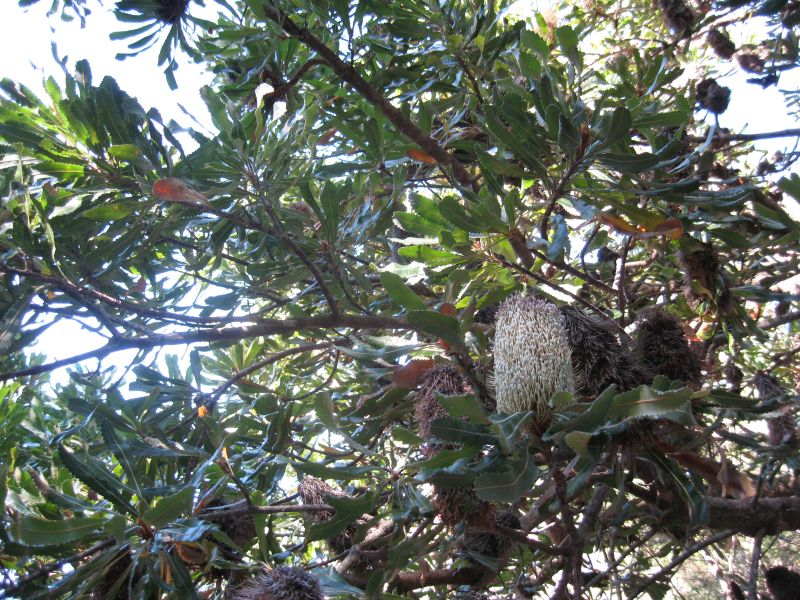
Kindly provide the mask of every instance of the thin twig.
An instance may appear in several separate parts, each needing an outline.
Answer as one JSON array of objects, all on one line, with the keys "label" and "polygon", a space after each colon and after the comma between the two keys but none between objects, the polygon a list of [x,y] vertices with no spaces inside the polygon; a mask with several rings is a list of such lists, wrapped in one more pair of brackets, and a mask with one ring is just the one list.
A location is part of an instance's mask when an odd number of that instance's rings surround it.
[{"label": "thin twig", "polygon": [[755,537],[753,541],[753,550],[752,550],[747,588],[747,596],[748,600],[758,600],[757,587],[757,583],[759,567],[761,556],[761,550],[764,534],[762,529]]}]

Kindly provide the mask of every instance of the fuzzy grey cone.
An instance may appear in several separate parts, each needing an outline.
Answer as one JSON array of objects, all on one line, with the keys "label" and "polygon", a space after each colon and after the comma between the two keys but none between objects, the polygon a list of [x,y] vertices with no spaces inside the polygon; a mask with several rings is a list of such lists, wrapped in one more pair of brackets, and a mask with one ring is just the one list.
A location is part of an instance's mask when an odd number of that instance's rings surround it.
[{"label": "fuzzy grey cone", "polygon": [[315,577],[302,568],[281,566],[252,579],[231,596],[232,600],[325,600],[319,583]]},{"label": "fuzzy grey cone", "polygon": [[549,400],[556,391],[574,393],[574,381],[569,346],[561,315],[555,305],[543,300],[517,294],[505,301],[498,311],[494,344],[496,398],[498,412],[534,411],[538,419],[546,419],[550,413]]}]

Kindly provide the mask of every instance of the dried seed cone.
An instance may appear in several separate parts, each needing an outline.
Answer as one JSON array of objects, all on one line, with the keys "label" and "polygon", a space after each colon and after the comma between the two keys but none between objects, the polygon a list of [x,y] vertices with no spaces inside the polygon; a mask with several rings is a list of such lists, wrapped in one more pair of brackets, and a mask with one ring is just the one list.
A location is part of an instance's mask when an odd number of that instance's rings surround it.
[{"label": "dried seed cone", "polygon": [[574,392],[574,383],[569,345],[560,312],[553,304],[535,298],[518,295],[505,300],[498,312],[494,345],[496,398],[498,412],[534,411],[540,421],[546,420],[550,414],[549,399],[557,392]]},{"label": "dried seed cone", "polygon": [[[477,553],[487,557],[503,559],[507,557],[514,546],[514,540],[504,535],[485,532],[478,533],[467,533],[464,537],[464,547],[469,551]],[[520,529],[521,523],[518,517],[512,510],[504,509],[496,513],[494,517],[494,521],[496,525],[512,529]]]},{"label": "dried seed cone", "polygon": [[768,589],[774,600],[797,600],[800,595],[800,574],[797,573],[783,566],[775,566],[766,571],[766,580]]},{"label": "dried seed cone", "polygon": [[688,34],[695,20],[695,15],[689,6],[682,0],[659,0],[658,3],[662,13],[664,21],[668,27],[672,29],[676,34],[683,35]]},{"label": "dried seed cone", "polygon": [[430,426],[434,420],[448,416],[447,412],[438,401],[437,395],[458,395],[470,393],[471,389],[459,371],[453,367],[447,366],[441,366],[429,370],[422,381],[415,397],[415,418],[420,435],[424,438],[428,439],[432,437]]},{"label": "dried seed cone", "polygon": [[[105,575],[96,589],[92,593],[92,600],[128,600],[129,596],[129,582],[132,572],[132,559],[129,551],[125,550],[116,554],[110,563]],[[113,593],[112,593],[118,581],[123,578],[126,578]]]},{"label": "dried seed cone", "polygon": [[215,500],[209,504],[209,508],[220,510],[219,514],[215,514],[213,511],[203,515],[203,519],[217,524],[221,530],[231,538],[239,547],[246,547],[256,537],[256,530],[252,514],[247,512],[234,514],[228,514],[224,511],[230,511],[244,508],[248,506],[247,500],[229,501],[221,498]]},{"label": "dried seed cone", "polygon": [[315,577],[301,568],[281,566],[252,579],[238,590],[231,596],[231,600],[325,600],[319,583]]},{"label": "dried seed cone", "polygon": [[156,14],[157,18],[166,23],[174,24],[176,22],[186,13],[190,0],[156,0],[158,7],[156,10]]},{"label": "dried seed cone", "polygon": [[727,108],[729,104],[731,91],[729,87],[721,86],[713,78],[707,78],[698,84],[696,90],[696,98],[701,107],[715,114],[722,114]]},{"label": "dried seed cone", "polygon": [[715,250],[711,244],[691,239],[691,249],[678,251],[678,259],[684,271],[684,294],[691,307],[696,309],[702,300],[707,298],[715,301],[719,311],[726,314],[732,307],[733,299],[726,285],[726,278],[721,272],[719,262]]},{"label": "dried seed cone", "polygon": [[463,522],[470,524],[485,524],[491,505],[487,502],[480,500],[472,487],[449,487],[434,485],[434,494],[432,500],[442,522],[447,525],[453,527]]},{"label": "dried seed cone", "polygon": [[662,375],[672,380],[681,381],[693,389],[699,389],[701,385],[701,371],[698,357],[690,347],[685,337],[682,326],[677,318],[658,309],[651,309],[640,314],[638,337],[638,351],[644,365],[655,375]]},{"label": "dried seed cone", "polygon": [[766,65],[765,61],[756,54],[749,52],[738,54],[737,61],[742,69],[748,72],[758,74],[762,73]]},{"label": "dried seed cone", "polygon": [[786,394],[786,391],[777,378],[764,371],[760,370],[756,372],[754,379],[754,385],[761,399],[766,400],[778,398]]},{"label": "dried seed cone", "polygon": [[560,309],[571,352],[571,359],[576,391],[585,396],[595,396],[611,384],[616,384],[621,392],[632,389],[641,383],[627,353],[622,347],[615,336],[605,324],[587,315],[575,307],[565,306]]},{"label": "dried seed cone", "polygon": [[733,56],[736,50],[736,46],[725,33],[717,29],[712,29],[707,36],[707,41],[717,56],[728,61]]},{"label": "dried seed cone", "polygon": [[[298,491],[305,504],[324,504],[326,496],[344,497],[345,494],[333,488],[323,481],[317,478],[306,476],[298,486]],[[351,548],[353,544],[352,538],[356,534],[357,526],[364,522],[359,519],[335,536],[326,540],[329,547],[335,554],[339,554]],[[311,519],[316,523],[326,521],[333,517],[334,511],[318,511],[313,513]]]}]

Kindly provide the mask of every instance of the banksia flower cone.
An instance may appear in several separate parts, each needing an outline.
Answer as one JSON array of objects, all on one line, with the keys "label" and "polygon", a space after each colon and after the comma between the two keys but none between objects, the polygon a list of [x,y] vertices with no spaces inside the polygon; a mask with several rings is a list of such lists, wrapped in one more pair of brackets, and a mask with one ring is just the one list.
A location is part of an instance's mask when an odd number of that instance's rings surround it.
[{"label": "banksia flower cone", "polygon": [[681,381],[693,389],[698,389],[701,385],[701,372],[699,360],[685,338],[682,325],[677,318],[658,309],[644,311],[640,316],[638,339],[638,348],[643,364],[655,375],[662,375],[672,380]]},{"label": "banksia flower cone", "polygon": [[559,311],[553,304],[535,298],[518,295],[505,300],[498,312],[494,345],[496,398],[498,412],[534,411],[540,421],[546,420],[550,414],[549,399],[557,392],[574,392],[574,381],[568,340]]},{"label": "banksia flower cone", "polygon": [[800,587],[800,574],[797,573],[783,566],[775,566],[766,571],[766,580],[768,589],[774,600],[797,600]]},{"label": "banksia flower cone", "polygon": [[688,35],[695,20],[695,15],[689,6],[682,0],[659,0],[658,3],[661,9],[664,22],[677,34],[681,36]]},{"label": "banksia flower cone", "polygon": [[315,577],[303,569],[295,567],[281,566],[251,580],[231,596],[232,600],[325,600],[319,583]]}]

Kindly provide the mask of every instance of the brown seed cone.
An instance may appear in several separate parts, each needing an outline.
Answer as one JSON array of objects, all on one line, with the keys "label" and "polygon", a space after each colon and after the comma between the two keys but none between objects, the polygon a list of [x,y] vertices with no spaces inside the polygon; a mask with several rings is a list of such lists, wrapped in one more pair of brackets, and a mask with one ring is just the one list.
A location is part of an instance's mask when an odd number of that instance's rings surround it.
[{"label": "brown seed cone", "polygon": [[657,0],[661,10],[663,18],[668,27],[681,36],[687,35],[690,31],[695,19],[695,15],[689,6],[682,0]]},{"label": "brown seed cone", "polygon": [[443,395],[447,396],[471,393],[471,388],[457,369],[449,366],[440,366],[429,370],[423,379],[415,396],[415,418],[420,435],[427,440],[432,437],[430,426],[433,420],[449,416],[447,412],[438,401],[437,395]]},{"label": "brown seed cone", "polygon": [[765,61],[756,54],[748,52],[744,52],[737,55],[737,61],[740,67],[744,70],[751,73],[759,74],[763,72],[765,67]]},{"label": "brown seed cone", "polygon": [[699,389],[701,385],[701,372],[698,357],[689,346],[684,334],[682,325],[677,318],[657,308],[640,312],[637,351],[644,365],[655,375],[662,375],[672,380],[681,381],[693,389]]},{"label": "brown seed cone", "polygon": [[792,447],[796,447],[798,443],[798,435],[794,418],[789,413],[785,413],[779,416],[767,419],[768,435],[767,433],[768,443],[773,446],[777,446],[784,445]]},{"label": "brown seed cone", "polygon": [[230,596],[231,600],[324,600],[324,596],[318,580],[308,572],[301,568],[296,567],[280,566],[252,579],[237,590]]},{"label": "brown seed cone", "polygon": [[733,56],[736,50],[736,46],[725,33],[717,29],[712,29],[707,36],[707,41],[717,56],[728,61]]},{"label": "brown seed cone", "polygon": [[733,307],[733,298],[727,287],[727,277],[722,273],[714,247],[710,244],[693,239],[689,239],[690,250],[678,250],[678,259],[683,269],[684,275],[684,294],[689,304],[695,310],[703,299],[714,300],[718,311],[725,314]]},{"label": "brown seed cone", "polygon": [[600,321],[589,316],[573,306],[564,306],[560,308],[571,352],[571,359],[576,391],[582,395],[591,397],[595,396],[611,384],[616,384],[621,392],[632,389],[641,383],[633,368],[630,358],[608,326]]},{"label": "brown seed cone", "polygon": [[[298,486],[298,491],[305,504],[324,504],[326,496],[344,497],[347,495],[340,491],[336,490],[323,481],[317,478],[305,476]],[[351,548],[353,544],[353,538],[357,531],[358,526],[364,523],[364,519],[357,520],[335,536],[326,540],[328,545],[332,552],[338,555]],[[311,518],[313,522],[317,523],[326,521],[333,517],[334,511],[318,511],[313,513]],[[363,563],[364,567],[369,566]]]},{"label": "brown seed cone", "polygon": [[478,498],[472,487],[447,487],[439,485],[434,485],[434,493],[432,501],[439,514],[441,521],[445,524],[452,527],[464,522],[475,525],[485,524],[487,517],[491,512],[491,504]]},{"label": "brown seed cone", "polygon": [[741,391],[741,387],[744,377],[742,370],[730,359],[726,364],[723,371],[726,379],[730,385],[731,391],[738,393]]},{"label": "brown seed cone", "polygon": [[[476,553],[489,558],[500,559],[506,558],[515,545],[514,540],[504,535],[486,532],[470,533],[469,532],[464,535],[463,543],[466,550]],[[504,509],[497,512],[494,516],[494,521],[496,525],[512,529],[518,529],[522,526],[519,518],[513,510]]]},{"label": "brown seed cone", "polygon": [[713,78],[707,78],[698,84],[696,90],[696,98],[701,107],[716,114],[722,114],[727,108],[729,104],[731,91],[729,87],[721,86]]},{"label": "brown seed cone", "polygon": [[[240,547],[247,547],[256,536],[256,531],[253,516],[248,512],[233,514],[227,514],[223,511],[228,511],[245,508],[249,505],[245,499],[231,501],[219,498],[209,503],[208,507],[212,511],[202,515],[203,519],[214,523]],[[219,514],[214,514],[213,509],[220,510]]]},{"label": "brown seed cone", "polygon": [[766,400],[779,398],[785,395],[786,391],[777,378],[764,371],[758,370],[754,377],[754,385],[759,395],[759,399]]},{"label": "brown seed cone", "polygon": [[156,0],[158,7],[156,10],[156,15],[158,19],[166,23],[172,24],[176,23],[179,19],[185,15],[189,4],[190,0]]},{"label": "brown seed cone", "polygon": [[[129,550],[122,550],[113,558],[109,565],[105,575],[98,586],[92,593],[92,600],[128,600],[129,596],[129,580],[131,577],[133,569],[131,555]],[[122,578],[126,579],[113,591],[118,581]]]},{"label": "brown seed cone", "polygon": [[797,573],[783,566],[777,566],[771,568],[766,571],[766,580],[768,589],[772,595],[773,600],[798,600],[800,597],[800,574]]}]

